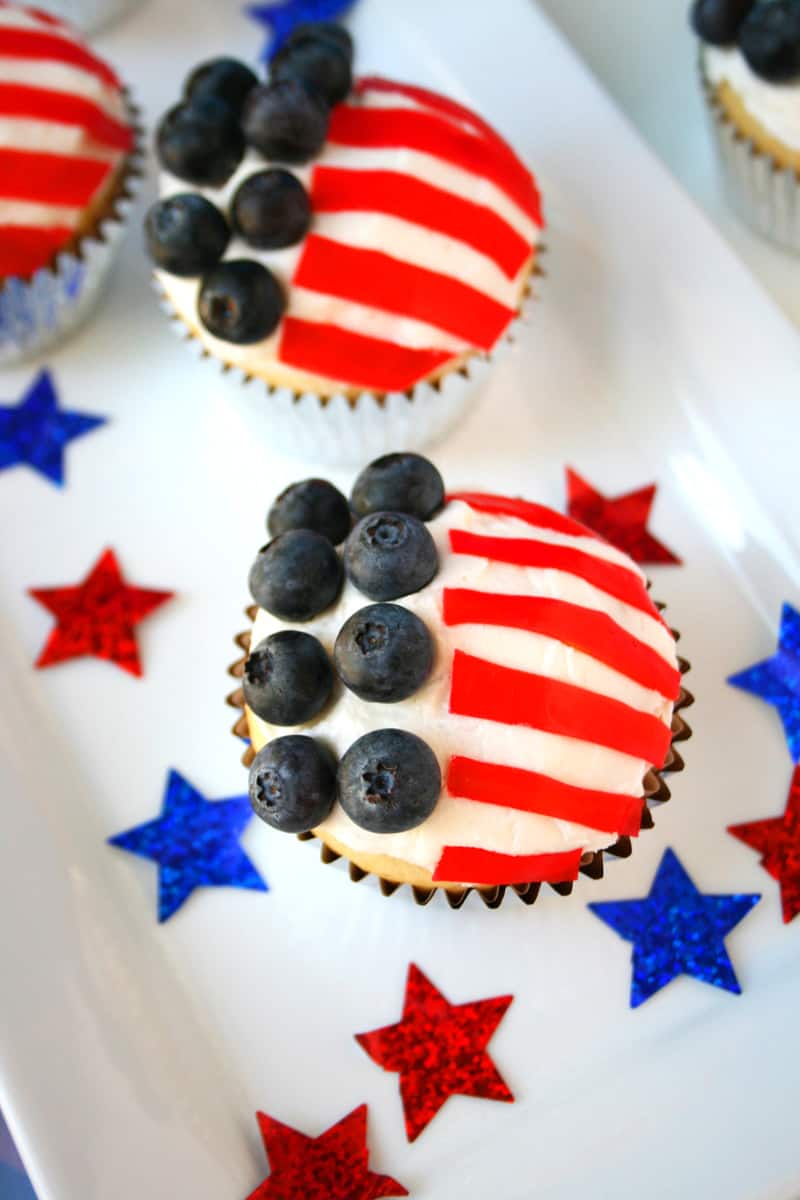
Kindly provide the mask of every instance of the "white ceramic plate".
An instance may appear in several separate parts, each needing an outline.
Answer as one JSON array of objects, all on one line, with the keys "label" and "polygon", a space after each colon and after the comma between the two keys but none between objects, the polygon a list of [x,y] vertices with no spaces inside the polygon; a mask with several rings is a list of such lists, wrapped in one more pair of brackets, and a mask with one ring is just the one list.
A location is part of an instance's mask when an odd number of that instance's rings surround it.
[{"label": "white ceramic plate", "polygon": [[[797,384],[800,368],[796,335],[609,103],[566,46],[526,0],[361,0],[354,22],[361,65],[453,92],[494,120],[541,175],[549,219],[547,277],[540,306],[470,420],[436,455],[450,486],[503,489],[561,505],[565,462],[611,492],[659,480],[654,529],[687,563],[653,572],[692,665],[694,739],[686,747],[687,769],[629,862],[610,865],[604,882],[581,881],[568,901],[548,891],[531,911],[509,896],[502,909],[416,907],[404,893],[385,901],[371,880],[355,887],[339,867],[320,867],[313,849],[251,823],[244,843],[272,888],[266,895],[223,889],[199,893],[163,928],[155,924],[156,867],[106,847],[105,837],[157,814],[167,768],[175,765],[211,798],[243,792],[246,783],[223,698],[250,565],[270,497],[309,465],[273,459],[218,372],[184,352],[156,309],[135,231],[102,311],[90,327],[50,359],[65,405],[110,415],[112,424],[68,448],[69,486],[62,494],[25,469],[0,475],[2,624],[0,907],[0,1095],[42,1200],[241,1200],[266,1174],[253,1114],[259,1107],[314,1135],[366,1100],[374,1169],[400,1178],[418,1200],[554,1198],[788,1200],[800,1193],[796,1124],[800,924],[781,925],[777,885],[759,869],[757,856],[723,832],[726,824],[781,811],[792,769],[775,712],[723,683],[725,676],[772,651],[781,601],[798,598]],[[399,1018],[407,963],[416,961],[454,1002],[513,991],[516,998],[491,1047],[519,1102],[512,1106],[454,1097],[414,1146],[406,1145],[396,1077],[380,1072],[351,1036]],[[628,1010],[630,948],[586,909],[586,900],[644,895],[665,846],[672,845],[704,891],[763,891],[764,899],[727,940],[744,992],[739,997],[681,978],[636,1011]],[[131,580],[180,593],[140,629],[146,675],[142,682],[88,659],[38,674],[30,668],[50,624],[24,588],[78,580],[107,543],[115,546]],[[100,44],[134,82],[151,119],[175,98],[185,69],[211,52],[254,54],[255,33],[233,2],[154,0]],[[2,375],[2,399],[18,396],[33,373],[21,368]]]}]

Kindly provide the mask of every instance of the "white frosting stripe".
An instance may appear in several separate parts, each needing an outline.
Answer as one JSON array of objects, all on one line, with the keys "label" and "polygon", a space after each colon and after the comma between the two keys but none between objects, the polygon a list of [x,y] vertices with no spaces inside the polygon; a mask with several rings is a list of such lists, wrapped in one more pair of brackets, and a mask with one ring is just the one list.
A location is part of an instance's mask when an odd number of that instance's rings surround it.
[{"label": "white frosting stripe", "polygon": [[90,100],[111,117],[119,121],[125,121],[125,107],[118,91],[88,71],[73,65],[48,61],[37,63],[34,69],[28,60],[4,57],[0,47],[0,82],[28,87],[41,87],[49,91],[69,94]]},{"label": "white frosting stripe", "polygon": [[703,61],[708,79],[715,86],[726,81],[741,101],[748,113],[773,137],[792,150],[800,152],[800,80],[776,83],[760,78],[750,67],[738,47],[718,47],[707,45],[703,51]]}]

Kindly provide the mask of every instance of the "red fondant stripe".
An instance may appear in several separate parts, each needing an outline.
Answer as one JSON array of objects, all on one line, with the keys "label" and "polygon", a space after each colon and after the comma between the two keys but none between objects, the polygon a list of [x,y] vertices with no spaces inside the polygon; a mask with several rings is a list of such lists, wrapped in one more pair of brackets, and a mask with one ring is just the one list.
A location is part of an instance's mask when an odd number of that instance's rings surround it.
[{"label": "red fondant stripe", "polygon": [[119,81],[112,70],[82,45],[66,36],[62,37],[56,33],[12,27],[0,27],[0,57],[8,57],[54,61],[80,68],[89,72],[111,87],[119,88]]},{"label": "red fondant stripe", "polygon": [[464,530],[450,529],[450,541],[453,552],[526,567],[560,570],[578,577],[617,599],[643,612],[661,619],[640,577],[627,568],[570,546],[548,543],[530,539],[492,537],[479,535]]},{"label": "red fondant stripe", "polygon": [[0,148],[0,194],[6,199],[73,207],[86,207],[111,170],[111,164],[95,159]]},{"label": "red fondant stripe", "polygon": [[540,773],[455,755],[448,764],[447,789],[455,797],[576,822],[599,830],[631,836],[639,835],[643,798],[599,791],[567,784]]},{"label": "red fondant stripe", "polygon": [[436,882],[440,881],[475,884],[484,886],[536,882],[565,882],[577,879],[581,850],[560,853],[518,856],[469,847],[446,846],[431,878]]},{"label": "red fondant stripe", "polygon": [[511,725],[520,725],[606,747],[645,761],[659,768],[663,765],[671,740],[671,728],[655,716],[640,711],[618,700],[589,691],[573,684],[498,665],[456,650],[454,654],[449,711],[455,714]]},{"label": "red fondant stripe", "polygon": [[566,601],[547,597],[487,593],[466,589],[445,588],[443,595],[444,620],[447,625],[478,624],[520,629],[556,639],[589,655],[644,687],[656,690],[667,699],[676,700],[681,684],[680,672],[666,661],[651,647],[640,641],[621,627],[607,614]]},{"label": "red fondant stripe", "polygon": [[316,166],[312,175],[311,200],[313,212],[376,211],[392,215],[464,242],[493,260],[509,279],[513,279],[531,255],[532,249],[516,230],[491,209],[402,173],[384,170],[358,170]]},{"label": "red fondant stripe", "polygon": [[286,317],[283,322],[278,356],[281,361],[298,369],[380,392],[405,391],[453,357],[447,352],[434,349],[412,349],[384,340],[354,333],[333,325]]},{"label": "red fondant stripe", "polygon": [[391,147],[408,148],[426,153],[446,161],[470,173],[489,179],[535,221],[540,215],[538,197],[530,174],[521,162],[508,154],[494,142],[460,129],[451,121],[435,113],[403,108],[371,108],[340,104],[332,110],[328,136],[329,143],[366,148]]},{"label": "red fondant stripe", "polygon": [[398,260],[383,252],[349,246],[311,233],[307,238],[295,272],[293,283],[298,286],[429,323],[483,349],[491,349],[514,315],[514,311],[503,306],[481,292],[449,276]]},{"label": "red fondant stripe", "polygon": [[555,511],[546,506],[517,498],[477,492],[456,492],[447,495],[448,501],[463,501],[476,511],[494,515],[502,515],[515,517],[537,527],[568,534],[600,540],[599,535],[584,525],[570,517]]},{"label": "red fondant stripe", "polygon": [[101,107],[81,96],[37,87],[0,83],[0,116],[30,118],[83,128],[97,141],[114,148],[126,151],[130,150],[133,141],[130,129],[107,114]]},{"label": "red fondant stripe", "polygon": [[20,276],[25,278],[51,261],[56,252],[70,240],[75,232],[65,227],[52,227],[48,228],[0,225],[0,277]]}]

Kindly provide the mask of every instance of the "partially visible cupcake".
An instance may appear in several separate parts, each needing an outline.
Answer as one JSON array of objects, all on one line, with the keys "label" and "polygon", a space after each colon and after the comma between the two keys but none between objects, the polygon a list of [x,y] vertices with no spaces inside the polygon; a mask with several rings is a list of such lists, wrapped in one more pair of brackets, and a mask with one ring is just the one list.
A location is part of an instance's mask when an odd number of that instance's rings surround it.
[{"label": "partially visible cupcake", "polygon": [[136,171],[136,134],[134,116],[124,88],[114,71],[93,53],[77,32],[40,10],[3,3],[0,7],[0,365],[40,351],[83,321],[98,296],[122,233]]},{"label": "partially visible cupcake", "polygon": [[701,73],[728,197],[735,209],[756,231],[787,248],[800,252],[800,0],[696,0],[691,13],[692,26],[702,40]]},{"label": "partially visible cupcake", "polygon": [[274,437],[291,413],[295,417],[285,441],[327,459],[359,459],[391,444],[419,445],[440,433],[461,413],[468,388],[516,318],[526,295],[542,224],[538,192],[532,175],[501,137],[467,107],[425,89],[376,77],[351,80],[352,41],[342,26],[303,26],[272,61],[270,82],[261,84],[244,65],[223,58],[201,65],[186,81],[183,101],[166,115],[158,131],[162,199],[147,216],[147,236],[160,287],[182,326],[216,359],[267,385],[257,398]]}]

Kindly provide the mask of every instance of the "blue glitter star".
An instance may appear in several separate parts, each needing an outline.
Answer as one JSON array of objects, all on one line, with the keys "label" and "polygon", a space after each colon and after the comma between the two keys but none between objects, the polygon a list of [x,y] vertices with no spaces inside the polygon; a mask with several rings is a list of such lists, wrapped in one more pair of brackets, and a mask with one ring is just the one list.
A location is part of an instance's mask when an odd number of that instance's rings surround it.
[{"label": "blue glitter star", "polygon": [[777,708],[782,719],[785,733],[793,761],[800,762],[800,614],[786,602],[782,610],[778,647],[774,655],[727,679],[730,684],[759,696]]},{"label": "blue glitter star", "polygon": [[244,9],[247,15],[263,25],[270,32],[270,38],[261,56],[263,61],[268,62],[283,44],[297,25],[307,22],[338,19],[342,15],[352,6],[355,0],[282,0],[277,0],[273,3],[263,4],[250,4]]},{"label": "blue glitter star", "polygon": [[106,418],[60,409],[55,389],[50,374],[44,369],[36,378],[17,405],[11,406],[0,405],[0,469],[25,464],[38,471],[57,486],[64,485],[64,449],[69,442],[106,423]]},{"label": "blue glitter star", "polygon": [[267,892],[267,886],[237,841],[253,814],[247,795],[208,802],[177,770],[170,770],[160,817],[110,838],[108,843],[159,863],[159,922],[164,922],[178,910],[196,888],[203,886],[231,886]]},{"label": "blue glitter star", "polygon": [[741,990],[724,944],[724,938],[762,897],[755,894],[708,895],[698,891],[674,852],[669,849],[664,854],[648,896],[641,899],[591,903],[588,907],[624,939],[633,943],[633,972],[630,1005],[636,1008],[680,974],[686,974],[713,985],[738,994]]}]

